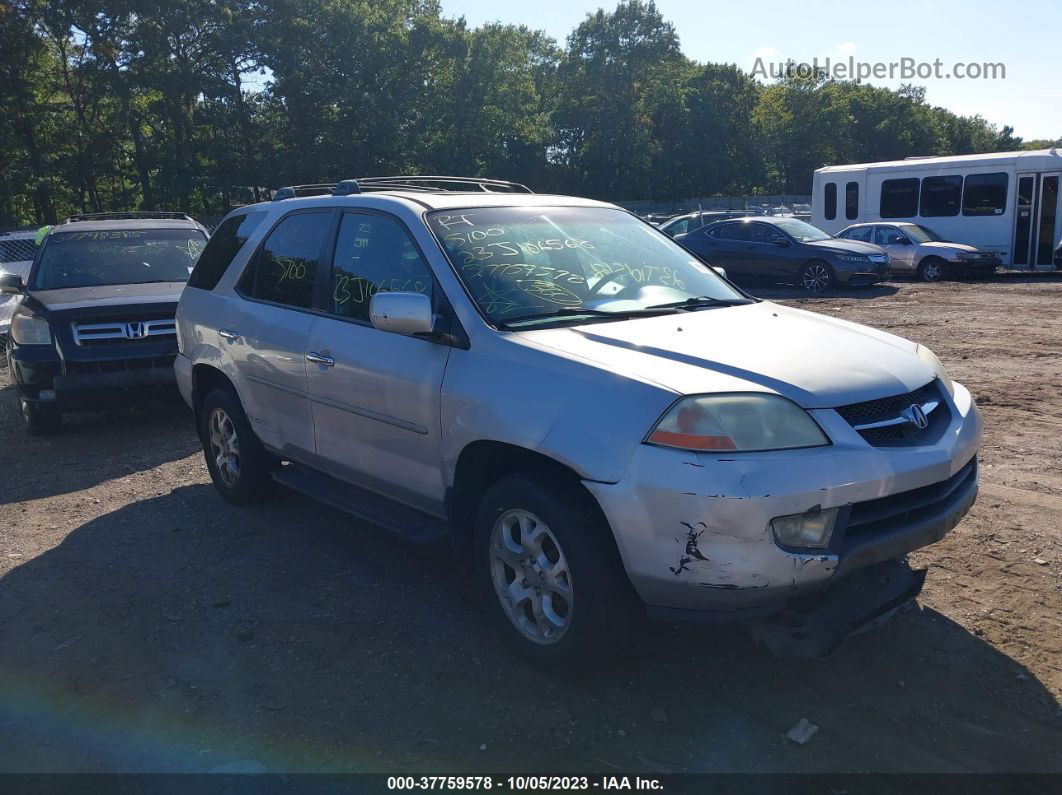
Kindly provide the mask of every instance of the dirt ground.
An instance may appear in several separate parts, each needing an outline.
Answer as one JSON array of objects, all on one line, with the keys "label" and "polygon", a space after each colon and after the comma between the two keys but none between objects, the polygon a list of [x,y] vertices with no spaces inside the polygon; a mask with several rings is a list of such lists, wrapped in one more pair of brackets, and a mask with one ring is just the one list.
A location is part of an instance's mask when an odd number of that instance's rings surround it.
[{"label": "dirt ground", "polygon": [[[931,570],[920,603],[877,631],[853,638],[827,661],[780,662],[752,643],[744,627],[637,629],[633,650],[589,682],[552,678],[520,662],[496,639],[457,584],[451,562],[436,552],[414,548],[293,493],[244,511],[226,505],[211,485],[185,408],[79,417],[55,438],[28,439],[16,425],[14,396],[5,369],[0,373],[0,771],[205,771],[212,770],[565,773],[666,772],[1062,771],[1062,278],[1029,276],[921,286],[906,281],[820,299],[803,299],[791,290],[762,290],[760,295],[879,327],[928,344],[977,397],[986,419],[981,494],[971,513],[944,541],[912,556]],[[783,737],[803,717],[818,725],[818,735],[801,747]]]}]

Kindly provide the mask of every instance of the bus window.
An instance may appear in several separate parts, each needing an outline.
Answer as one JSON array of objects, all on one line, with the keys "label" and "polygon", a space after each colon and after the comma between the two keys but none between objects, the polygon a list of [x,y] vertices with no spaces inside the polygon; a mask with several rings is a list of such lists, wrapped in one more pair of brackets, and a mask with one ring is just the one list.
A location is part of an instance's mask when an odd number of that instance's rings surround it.
[{"label": "bus window", "polygon": [[879,217],[886,218],[908,218],[913,217],[917,214],[919,197],[919,178],[905,178],[901,179],[883,180],[881,189]]},{"label": "bus window", "polygon": [[845,199],[845,212],[847,220],[854,220],[858,218],[859,190],[859,186],[857,182],[851,181],[846,184]]},{"label": "bus window", "polygon": [[1008,184],[1008,175],[1005,173],[971,174],[966,177],[963,195],[962,210],[963,216],[999,215],[1005,213]]},{"label": "bus window", "polygon": [[963,178],[959,176],[934,176],[923,179],[921,189],[920,216],[925,217],[934,217],[955,216],[959,214],[963,184]]},{"label": "bus window", "polygon": [[824,190],[824,217],[828,220],[832,220],[836,219],[837,211],[837,184],[832,182],[826,184]]}]

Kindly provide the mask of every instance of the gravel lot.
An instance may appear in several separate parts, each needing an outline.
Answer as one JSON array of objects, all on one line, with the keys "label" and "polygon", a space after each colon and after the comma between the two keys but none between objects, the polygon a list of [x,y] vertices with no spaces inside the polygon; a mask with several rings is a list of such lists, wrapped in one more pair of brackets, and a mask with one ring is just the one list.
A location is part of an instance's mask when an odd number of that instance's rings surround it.
[{"label": "gravel lot", "polygon": [[[638,628],[634,650],[590,682],[553,679],[514,659],[482,622],[444,555],[411,547],[305,498],[285,493],[254,509],[239,510],[222,503],[209,481],[187,411],[179,404],[158,411],[84,416],[55,438],[29,439],[18,430],[7,371],[0,373],[0,771],[203,771],[240,762],[244,769],[407,772],[926,771],[1062,771],[1062,308],[1062,278],[1027,276],[977,283],[895,284],[819,299],[801,299],[793,290],[760,291],[764,296],[890,330],[929,345],[978,398],[987,422],[980,498],[969,516],[943,542],[912,556],[931,570],[921,602],[879,631],[853,638],[828,661],[779,662],[751,642],[745,629]],[[801,747],[783,737],[803,717],[820,726],[817,736]]]}]

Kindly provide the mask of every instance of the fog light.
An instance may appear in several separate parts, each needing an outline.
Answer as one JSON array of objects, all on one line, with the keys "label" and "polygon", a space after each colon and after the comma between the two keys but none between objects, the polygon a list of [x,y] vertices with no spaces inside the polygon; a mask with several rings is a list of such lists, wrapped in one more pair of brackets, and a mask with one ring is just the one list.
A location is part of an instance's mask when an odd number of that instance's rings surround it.
[{"label": "fog light", "polygon": [[807,548],[823,548],[828,546],[837,517],[839,508],[833,508],[825,510],[814,509],[802,514],[791,515],[773,518],[770,523],[772,531],[778,544],[786,547]]},{"label": "fog light", "polygon": [[38,391],[38,396],[40,400],[55,400],[56,394],[54,390],[48,389],[42,389]]}]

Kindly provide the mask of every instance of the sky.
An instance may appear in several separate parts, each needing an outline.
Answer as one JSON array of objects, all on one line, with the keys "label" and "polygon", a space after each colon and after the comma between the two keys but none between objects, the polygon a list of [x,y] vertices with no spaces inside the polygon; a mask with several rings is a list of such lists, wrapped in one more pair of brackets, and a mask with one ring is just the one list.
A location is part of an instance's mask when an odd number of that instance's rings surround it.
[{"label": "sky", "polygon": [[[760,57],[765,66],[790,59],[800,62],[853,59],[870,64],[896,62],[905,57],[921,62],[942,61],[942,73],[953,72],[954,64],[1003,63],[1005,79],[915,78],[907,81],[869,78],[867,82],[896,89],[903,81],[926,87],[927,101],[962,115],[979,115],[998,125],[1010,125],[1024,140],[1062,138],[1062,4],[1057,0],[1028,0],[1020,5],[999,0],[965,2],[895,1],[888,4],[859,0],[795,3],[790,0],[732,1],[656,0],[664,18],[674,24],[685,55],[700,62],[733,63],[750,72]],[[440,0],[446,17],[464,16],[472,27],[497,20],[543,30],[563,44],[568,34],[591,12],[600,7],[613,10],[617,0],[537,0],[518,3],[493,0]]]}]

